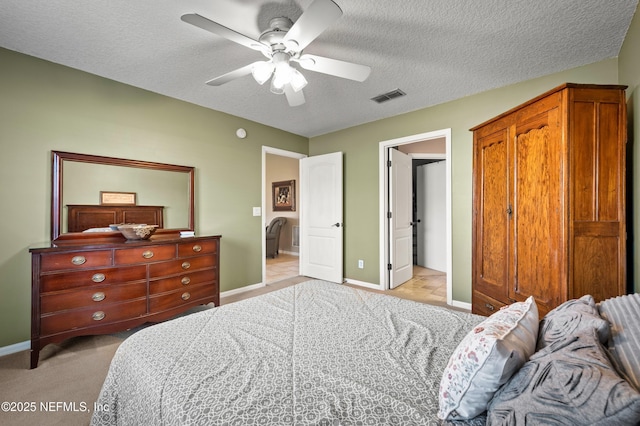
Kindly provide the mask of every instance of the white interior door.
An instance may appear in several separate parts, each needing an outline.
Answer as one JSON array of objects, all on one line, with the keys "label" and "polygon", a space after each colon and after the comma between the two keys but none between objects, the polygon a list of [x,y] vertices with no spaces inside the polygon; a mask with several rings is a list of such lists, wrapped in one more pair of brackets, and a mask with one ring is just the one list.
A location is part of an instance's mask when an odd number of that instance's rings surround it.
[{"label": "white interior door", "polygon": [[439,271],[446,272],[447,253],[446,248],[446,161],[439,161],[434,163],[427,164],[417,167],[416,174],[416,186],[417,218],[421,220],[417,225],[417,264],[421,266]]},{"label": "white interior door", "polygon": [[411,157],[395,149],[389,149],[389,156],[391,163],[389,173],[389,192],[391,211],[391,215],[389,228],[390,232],[390,250],[391,268],[390,287],[394,288],[407,281],[413,277],[413,237],[412,232],[413,228],[412,195],[412,164]]},{"label": "white interior door", "polygon": [[300,227],[300,265],[301,275],[339,283],[343,280],[343,152],[334,153],[304,158],[300,160],[301,204]]}]

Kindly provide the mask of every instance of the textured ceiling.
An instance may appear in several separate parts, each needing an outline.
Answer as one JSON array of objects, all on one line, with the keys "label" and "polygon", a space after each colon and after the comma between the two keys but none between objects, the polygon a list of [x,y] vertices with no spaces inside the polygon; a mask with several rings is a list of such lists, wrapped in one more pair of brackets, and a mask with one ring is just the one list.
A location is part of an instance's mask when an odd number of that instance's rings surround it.
[{"label": "textured ceiling", "polygon": [[[286,16],[295,21],[310,4],[312,0],[108,0],[1,0],[0,5],[0,46],[188,102],[231,114],[301,135],[310,137],[437,104],[484,91],[617,56],[639,0],[402,0],[334,0],[344,12],[343,16],[306,48],[304,52],[371,66],[372,72],[367,81],[360,83],[302,70],[309,83],[305,90],[306,104],[290,108],[284,96],[270,93],[268,85],[259,86],[250,75],[215,88],[204,84],[212,78],[264,58],[262,54],[180,21],[180,16],[186,13],[197,13],[253,38],[257,39],[272,17]],[[373,103],[370,98],[397,88],[408,95],[382,104]]]}]

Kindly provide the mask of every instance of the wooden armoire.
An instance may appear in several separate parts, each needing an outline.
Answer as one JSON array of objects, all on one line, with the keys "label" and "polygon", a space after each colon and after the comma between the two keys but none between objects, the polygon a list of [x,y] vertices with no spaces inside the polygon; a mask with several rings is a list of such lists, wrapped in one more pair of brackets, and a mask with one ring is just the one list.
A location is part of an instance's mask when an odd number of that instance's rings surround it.
[{"label": "wooden armoire", "polygon": [[566,300],[590,294],[598,301],[625,293],[626,283],[625,167],[626,161],[626,113],[625,86],[576,84],[566,83],[471,129],[473,133],[473,255],[472,312],[487,316],[502,306],[534,296],[541,316]]}]

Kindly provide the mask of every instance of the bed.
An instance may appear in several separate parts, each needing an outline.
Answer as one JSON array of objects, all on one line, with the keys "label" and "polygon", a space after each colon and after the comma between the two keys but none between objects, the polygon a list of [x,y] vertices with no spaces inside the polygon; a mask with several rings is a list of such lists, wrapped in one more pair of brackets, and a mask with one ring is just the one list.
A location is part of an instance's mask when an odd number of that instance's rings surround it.
[{"label": "bed", "polygon": [[[496,316],[489,318],[317,280],[310,281],[253,298],[192,314],[143,329],[123,342],[114,357],[97,403],[103,410],[94,412],[91,425],[340,425],[363,424],[435,425],[444,422],[478,425],[504,420],[504,400],[509,404],[511,394],[499,394],[514,381],[533,356],[517,352],[523,344],[532,353],[538,350],[538,317],[534,302],[520,303]],[[447,376],[454,385],[459,385],[455,378],[461,369],[455,358],[468,353],[480,336],[481,343],[493,342],[484,358],[480,350],[474,352],[476,371],[460,380],[466,381],[451,410],[453,388],[446,385]],[[634,415],[640,421],[640,394],[626,379],[619,379],[628,386],[624,390],[625,411],[612,417],[621,424],[634,424]],[[495,389],[470,415],[462,406],[478,402],[474,392],[485,393],[493,385]],[[547,321],[548,347],[556,336]],[[487,412],[487,407],[495,402],[496,408]],[[505,327],[505,320],[516,321]],[[499,346],[511,339],[510,345]]]}]

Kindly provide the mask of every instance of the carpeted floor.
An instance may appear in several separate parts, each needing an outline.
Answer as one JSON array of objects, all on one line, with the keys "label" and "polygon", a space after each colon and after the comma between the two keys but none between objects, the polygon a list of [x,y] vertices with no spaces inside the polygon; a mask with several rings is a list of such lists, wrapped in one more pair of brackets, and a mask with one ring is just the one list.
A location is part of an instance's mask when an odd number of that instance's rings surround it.
[{"label": "carpeted floor", "polygon": [[41,353],[39,367],[29,371],[29,351],[25,351],[0,358],[0,402],[2,406],[0,412],[0,425],[88,425],[96,401],[113,355],[124,338],[111,335],[72,338],[59,345],[52,344],[45,347]]},{"label": "carpeted floor", "polygon": [[[112,358],[120,344],[129,336],[151,324],[147,324],[137,328],[109,335],[75,337],[58,344],[47,345],[40,353],[40,360],[37,368],[29,371],[30,351],[23,351],[0,358],[0,425],[17,426],[49,426],[58,425],[63,426],[88,425],[94,410],[100,408],[95,406]],[[210,306],[198,306],[184,313],[183,315],[211,308]]]}]

